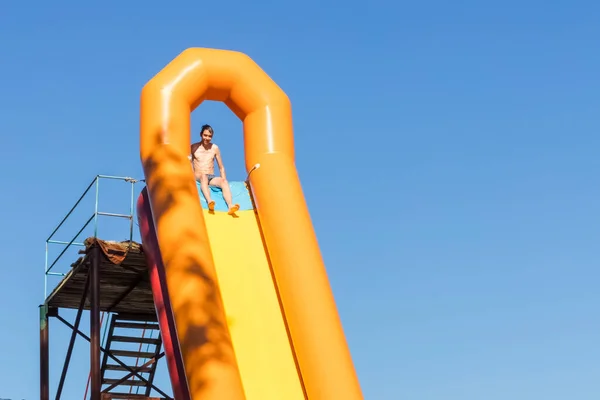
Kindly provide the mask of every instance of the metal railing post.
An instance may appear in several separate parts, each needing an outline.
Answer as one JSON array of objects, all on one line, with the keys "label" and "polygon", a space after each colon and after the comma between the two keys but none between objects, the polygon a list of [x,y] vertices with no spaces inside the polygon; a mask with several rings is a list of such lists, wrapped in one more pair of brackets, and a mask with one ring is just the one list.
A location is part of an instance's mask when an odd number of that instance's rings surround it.
[{"label": "metal railing post", "polygon": [[99,183],[100,179],[98,174],[98,176],[96,176],[96,189],[95,198],[94,219],[94,235],[95,239],[97,237],[98,229],[98,215],[99,195]]},{"label": "metal railing post", "polygon": [[130,209],[130,228],[129,237],[130,243],[133,239],[133,235],[134,215],[134,187],[136,182],[132,181],[131,180],[130,186],[131,184],[131,188]]},{"label": "metal railing post", "polygon": [[46,241],[45,246],[45,258],[44,277],[44,299],[48,298],[47,297],[47,280],[48,256],[48,250],[49,252],[48,245],[48,241]]}]

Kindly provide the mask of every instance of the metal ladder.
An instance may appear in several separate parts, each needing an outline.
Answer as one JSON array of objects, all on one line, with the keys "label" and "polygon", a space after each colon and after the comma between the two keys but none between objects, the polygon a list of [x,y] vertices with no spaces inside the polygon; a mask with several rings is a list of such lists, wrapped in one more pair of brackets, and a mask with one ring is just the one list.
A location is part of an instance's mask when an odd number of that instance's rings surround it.
[{"label": "metal ladder", "polygon": [[[160,352],[162,345],[162,340],[156,315],[138,314],[112,314],[101,366],[102,384],[102,400],[117,399],[155,399],[150,397],[158,360],[165,354]],[[140,394],[130,393],[135,386]],[[145,380],[141,380],[133,371],[140,374]],[[147,349],[142,351],[144,344]]]}]

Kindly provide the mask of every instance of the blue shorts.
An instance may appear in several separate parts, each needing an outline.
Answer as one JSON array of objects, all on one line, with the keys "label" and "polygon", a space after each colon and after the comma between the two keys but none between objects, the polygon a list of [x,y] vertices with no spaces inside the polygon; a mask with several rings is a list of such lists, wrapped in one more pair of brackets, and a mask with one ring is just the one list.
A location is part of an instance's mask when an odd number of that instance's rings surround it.
[{"label": "blue shorts", "polygon": [[211,180],[215,178],[216,176],[213,174],[205,174],[207,177],[208,184],[210,184]]}]

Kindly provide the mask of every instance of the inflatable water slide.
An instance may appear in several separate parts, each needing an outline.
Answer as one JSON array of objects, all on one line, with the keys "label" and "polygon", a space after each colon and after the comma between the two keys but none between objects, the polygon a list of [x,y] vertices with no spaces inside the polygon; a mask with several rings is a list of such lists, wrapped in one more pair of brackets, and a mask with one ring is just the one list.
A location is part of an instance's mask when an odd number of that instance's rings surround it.
[{"label": "inflatable water slide", "polygon": [[[267,74],[248,56],[234,51],[200,48],[190,48],[181,53],[143,87],[141,98],[140,155],[146,182],[137,205],[142,240],[150,269],[154,301],[165,346],[169,374],[176,399],[209,400],[355,400],[363,398],[295,166],[291,104],[287,96]],[[245,181],[229,183],[238,211],[230,216],[219,188],[210,188],[217,207],[210,211],[190,168],[190,113],[205,100],[224,102],[243,123],[245,162],[248,175]]]}]

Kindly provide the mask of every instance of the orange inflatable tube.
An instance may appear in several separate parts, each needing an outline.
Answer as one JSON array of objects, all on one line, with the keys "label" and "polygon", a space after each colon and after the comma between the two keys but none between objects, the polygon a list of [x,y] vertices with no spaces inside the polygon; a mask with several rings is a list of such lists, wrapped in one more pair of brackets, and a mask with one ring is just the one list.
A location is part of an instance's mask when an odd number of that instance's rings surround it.
[{"label": "orange inflatable tube", "polygon": [[141,98],[140,154],[165,272],[191,399],[245,399],[226,320],[196,184],[188,158],[190,151],[190,113],[205,100],[223,101],[243,122],[246,171],[260,165],[250,173],[249,182],[260,222],[305,391],[308,399],[352,400],[363,398],[334,300],[295,166],[291,104],[287,96],[258,65],[243,53],[214,49],[192,48],[184,51],[144,86]]}]

